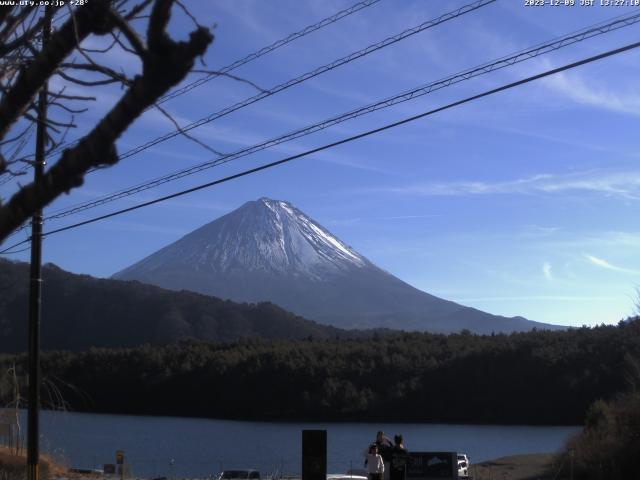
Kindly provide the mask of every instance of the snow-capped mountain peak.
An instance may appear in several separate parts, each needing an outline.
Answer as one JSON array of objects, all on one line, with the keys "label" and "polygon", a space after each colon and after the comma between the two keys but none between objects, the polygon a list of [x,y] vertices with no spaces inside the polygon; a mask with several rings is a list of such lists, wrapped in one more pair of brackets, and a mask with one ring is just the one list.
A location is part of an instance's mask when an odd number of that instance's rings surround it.
[{"label": "snow-capped mountain peak", "polygon": [[242,302],[270,301],[306,318],[347,328],[379,327],[450,332],[466,328],[479,333],[521,330],[545,326],[524,319],[495,316],[436,297],[413,287],[376,266],[288,202],[263,198],[246,203],[237,209],[198,229],[113,276],[118,279],[139,281],[177,290],[190,290]]},{"label": "snow-capped mountain peak", "polygon": [[266,198],[250,201],[228,214],[198,229],[122,272],[124,274],[130,269],[151,271],[161,265],[172,264],[175,269],[192,268],[204,272],[263,271],[271,274],[319,276],[331,270],[344,270],[367,266],[367,260],[342,242],[332,234],[288,202]]},{"label": "snow-capped mountain peak", "polygon": [[328,261],[338,265],[345,262],[358,266],[364,266],[366,260],[313,220],[287,202],[268,199],[263,197],[258,201],[272,212],[276,221],[275,225],[280,233],[280,245],[285,253],[288,249],[287,241],[291,243],[288,248],[300,249],[292,253],[306,253],[304,260],[313,263],[319,263],[323,261]]}]

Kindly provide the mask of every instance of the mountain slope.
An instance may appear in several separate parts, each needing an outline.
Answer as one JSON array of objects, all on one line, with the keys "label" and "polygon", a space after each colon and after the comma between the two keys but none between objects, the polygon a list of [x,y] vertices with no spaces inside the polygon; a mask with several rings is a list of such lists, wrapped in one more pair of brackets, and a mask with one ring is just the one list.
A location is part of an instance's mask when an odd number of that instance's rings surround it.
[{"label": "mountain slope", "polygon": [[[188,291],[177,292],[135,282],[126,282],[72,274],[48,263],[43,269],[44,284],[42,306],[42,344],[44,349],[85,350],[91,347],[129,347],[147,343],[164,344],[187,339],[219,341],[232,341],[244,337],[300,339],[310,337],[325,338],[352,334],[300,318],[270,303],[254,305],[239,304]],[[27,350],[27,316],[29,265],[0,260],[0,352],[15,352]]]},{"label": "mountain slope", "polygon": [[338,239],[320,225],[287,202],[263,198],[245,204],[234,211],[198,229],[133,265],[115,274],[114,278],[125,280],[133,279],[171,289],[185,289],[238,301],[251,302],[268,300],[307,318],[345,328],[365,328],[380,327],[438,332],[451,332],[466,329],[479,333],[520,331],[535,328],[554,328],[554,326],[532,322],[520,317],[509,318],[493,315],[430,295],[415,288],[379,268]]}]

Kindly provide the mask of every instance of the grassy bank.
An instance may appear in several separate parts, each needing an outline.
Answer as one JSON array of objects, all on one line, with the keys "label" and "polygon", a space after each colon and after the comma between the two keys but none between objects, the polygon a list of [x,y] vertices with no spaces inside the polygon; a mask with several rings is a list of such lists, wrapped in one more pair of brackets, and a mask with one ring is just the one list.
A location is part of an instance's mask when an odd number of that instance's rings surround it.
[{"label": "grassy bank", "polygon": [[[474,480],[547,480],[556,479],[557,468],[555,464],[555,456],[552,454],[527,454],[523,455],[510,456],[484,462],[475,465],[471,464],[471,474]],[[557,477],[559,480],[563,477]]]},{"label": "grassy bank", "polygon": [[[26,452],[24,449],[19,452],[4,446],[0,446],[0,480],[23,480],[27,478],[26,459]],[[40,475],[41,479],[45,480],[56,477],[66,476],[67,467],[45,455],[41,455],[40,468]]]}]

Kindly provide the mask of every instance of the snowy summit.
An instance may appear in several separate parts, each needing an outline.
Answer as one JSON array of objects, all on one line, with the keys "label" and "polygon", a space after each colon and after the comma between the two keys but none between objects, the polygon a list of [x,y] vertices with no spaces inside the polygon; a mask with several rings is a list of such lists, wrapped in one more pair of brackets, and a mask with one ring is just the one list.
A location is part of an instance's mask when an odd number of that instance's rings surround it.
[{"label": "snowy summit", "polygon": [[380,327],[441,332],[457,331],[463,328],[478,332],[529,330],[534,327],[546,327],[519,317],[509,318],[492,315],[442,299],[416,289],[375,265],[288,202],[262,198],[244,204],[237,209],[195,230],[186,236],[114,275],[118,279],[139,281],[177,290],[190,290],[236,301],[251,302],[270,301],[307,318],[345,328],[361,328]]}]

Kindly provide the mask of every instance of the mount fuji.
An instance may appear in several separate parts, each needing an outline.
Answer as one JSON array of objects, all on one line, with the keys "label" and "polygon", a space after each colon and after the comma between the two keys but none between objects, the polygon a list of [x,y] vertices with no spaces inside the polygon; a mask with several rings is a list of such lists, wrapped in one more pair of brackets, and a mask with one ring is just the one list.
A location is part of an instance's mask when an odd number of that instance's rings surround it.
[{"label": "mount fuji", "polygon": [[556,329],[560,327],[530,321],[520,317],[509,318],[494,315],[439,298],[417,289],[378,267],[333,235],[327,230],[288,202],[263,198],[246,203],[237,209],[197,229],[178,240],[114,275],[116,279],[135,280],[174,290],[189,290],[239,302],[270,301],[306,318],[344,328],[371,328],[378,327],[447,333],[467,329],[475,333],[524,331],[534,329]]}]

